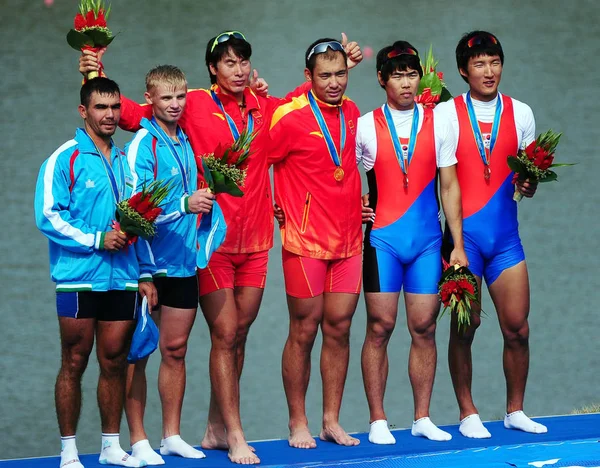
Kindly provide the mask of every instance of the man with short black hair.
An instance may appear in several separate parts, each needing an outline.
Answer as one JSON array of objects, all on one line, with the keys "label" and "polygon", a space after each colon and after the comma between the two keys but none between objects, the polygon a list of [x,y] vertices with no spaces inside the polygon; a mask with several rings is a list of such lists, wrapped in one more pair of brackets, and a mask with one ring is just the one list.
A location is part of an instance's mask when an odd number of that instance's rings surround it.
[{"label": "man with short black hair", "polygon": [[349,333],[360,290],[361,278],[361,220],[360,179],[355,160],[355,132],[359,111],[356,105],[344,95],[348,78],[347,56],[343,45],[334,39],[322,38],[310,45],[305,56],[305,78],[312,88],[276,110],[270,123],[271,144],[268,161],[274,165],[275,199],[285,218],[281,225],[283,266],[290,319],[290,329],[283,353],[282,371],[289,412],[290,447],[313,448],[317,446],[310,432],[306,415],[305,398],[310,376],[310,356],[319,327],[322,331],[321,372],[323,380],[323,418],[320,438],[349,446],[357,445],[359,440],[347,434],[339,424],[339,416],[349,357]]},{"label": "man with short black hair", "polygon": [[[530,107],[516,99],[500,94],[498,88],[502,75],[504,59],[503,49],[497,37],[487,31],[472,31],[462,37],[456,48],[457,71],[469,86],[468,92],[438,106],[437,110],[449,119],[458,142],[457,153],[457,173],[461,187],[464,241],[472,272],[476,275],[479,285],[484,277],[495,306],[504,340],[503,362],[507,388],[505,427],[533,433],[547,433],[547,428],[527,417],[522,410],[529,364],[529,282],[526,262],[518,231],[517,206],[513,198],[514,191],[513,174],[507,163],[507,156],[515,154],[535,140],[535,121]],[[483,426],[471,394],[472,369],[471,344],[481,319],[478,314],[473,314],[470,327],[465,332],[459,332],[454,314],[452,322],[449,347],[449,362],[452,379],[460,410],[460,431],[464,436],[474,438],[489,438],[492,434]],[[515,186],[526,198],[534,195],[537,183],[518,179]],[[452,243],[452,236],[447,233],[448,244]]]},{"label": "man with short black hair", "polygon": [[138,291],[153,306],[156,302],[156,291],[152,282],[153,266],[147,243],[141,240],[128,248],[126,234],[112,228],[116,203],[125,198],[131,179],[124,153],[115,146],[111,138],[117,127],[120,116],[120,92],[116,83],[106,78],[95,78],[82,86],[79,112],[84,121],[84,127],[77,129],[75,137],[58,148],[42,165],[36,186],[35,205],[36,225],[49,239],[51,275],[56,285],[56,303],[61,337],[62,361],[55,388],[56,409],[61,437],[61,467],[82,468],[74,440],[81,407],[81,381],[96,337],[96,349],[100,370],[97,395],[102,427],[102,444],[99,463],[133,467],[146,466],[145,462],[125,453],[120,446],[119,433],[125,390],[126,360],[138,310]]},{"label": "man with short black hair", "polygon": [[439,312],[438,283],[442,272],[441,245],[442,241],[437,184],[439,174],[441,200],[445,216],[457,242],[452,252],[449,263],[467,266],[468,262],[462,243],[462,223],[460,189],[456,175],[456,141],[449,122],[415,101],[423,71],[417,50],[407,41],[398,41],[377,53],[377,73],[379,84],[387,92],[385,105],[359,118],[357,141],[357,162],[362,162],[367,174],[369,189],[369,206],[374,210],[375,219],[367,224],[364,247],[363,276],[367,316],[367,331],[362,353],[362,369],[370,413],[369,441],[376,444],[394,444],[395,439],[389,430],[383,404],[388,371],[387,345],[395,326],[400,292],[404,290],[408,328],[411,336],[409,371],[414,401],[414,417],[411,434],[438,441],[451,440],[451,435],[437,427],[429,417],[429,408],[436,370],[437,356],[435,337],[436,321]]}]

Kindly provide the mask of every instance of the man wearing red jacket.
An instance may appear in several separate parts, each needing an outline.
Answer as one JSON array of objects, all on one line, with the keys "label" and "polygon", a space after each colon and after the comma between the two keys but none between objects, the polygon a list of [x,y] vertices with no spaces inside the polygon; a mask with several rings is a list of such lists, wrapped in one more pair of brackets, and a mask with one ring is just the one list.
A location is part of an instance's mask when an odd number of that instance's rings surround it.
[{"label": "man wearing red jacket", "polygon": [[359,440],[350,436],[339,425],[339,415],[349,356],[349,332],[361,285],[361,182],[355,159],[355,129],[360,113],[357,106],[343,94],[347,85],[348,70],[344,48],[338,41],[325,38],[315,42],[307,49],[305,77],[312,85],[312,89],[277,109],[271,119],[269,162],[274,164],[275,198],[286,219],[281,226],[283,265],[290,319],[290,332],[284,349],[282,371],[289,412],[290,445],[299,448],[315,448],[316,444],[309,431],[305,407],[305,398],[310,376],[310,355],[319,327],[322,331],[321,372],[323,380],[323,418],[320,438],[349,446],[358,444]]}]

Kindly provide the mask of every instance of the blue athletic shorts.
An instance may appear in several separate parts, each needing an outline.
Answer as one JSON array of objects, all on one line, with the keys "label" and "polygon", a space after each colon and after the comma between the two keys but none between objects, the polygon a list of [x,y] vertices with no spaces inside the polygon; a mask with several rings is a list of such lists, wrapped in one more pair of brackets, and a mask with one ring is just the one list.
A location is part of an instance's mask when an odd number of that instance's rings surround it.
[{"label": "blue athletic shorts", "polygon": [[365,239],[363,262],[363,283],[365,292],[400,292],[403,287],[404,292],[418,294],[438,294],[438,283],[442,272],[441,249],[441,238],[433,242],[409,262],[405,263],[401,261],[398,254],[394,254],[386,250],[374,247],[370,243],[367,235]]},{"label": "blue athletic shorts", "polygon": [[57,314],[61,317],[67,317],[81,319],[95,319],[99,321],[113,321],[134,320],[140,304],[138,300],[138,292],[134,291],[110,290],[112,291],[90,291],[68,292],[56,292],[56,298]]}]

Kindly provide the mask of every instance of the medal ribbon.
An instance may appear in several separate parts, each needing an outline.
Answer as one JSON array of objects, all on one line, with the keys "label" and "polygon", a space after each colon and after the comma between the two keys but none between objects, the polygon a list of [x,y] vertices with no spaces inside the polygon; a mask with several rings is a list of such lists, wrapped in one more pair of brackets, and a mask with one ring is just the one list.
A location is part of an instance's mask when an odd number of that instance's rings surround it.
[{"label": "medal ribbon", "polygon": [[393,144],[396,155],[402,170],[405,175],[408,175],[408,168],[413,157],[417,139],[418,132],[419,114],[418,106],[416,103],[414,106],[410,136],[409,141],[408,150],[406,153],[402,151],[400,140],[397,133],[387,102],[384,106],[384,114],[386,122]]},{"label": "medal ribbon", "polygon": [[150,121],[151,125],[157,133],[163,143],[168,147],[178,166],[182,180],[184,192],[185,194],[189,194],[189,184],[190,164],[190,160],[187,149],[186,139],[182,130],[178,125],[176,134],[180,144],[185,162],[185,167],[174,145],[172,140],[157,123],[154,117]]},{"label": "medal ribbon", "polygon": [[[226,112],[222,103],[217,95],[213,89],[211,89],[211,95],[213,100],[217,105],[225,117],[232,135],[235,142],[239,137],[240,133],[230,115]],[[254,120],[251,112],[248,112],[247,117],[248,115],[247,128],[248,132],[251,133],[253,132]]]},{"label": "medal ribbon", "polygon": [[311,109],[325,140],[330,156],[335,165],[339,168],[342,164],[342,157],[346,136],[346,125],[343,111],[341,106],[338,106],[340,125],[340,149],[339,154],[326,122],[313,94],[311,90],[307,95]]},{"label": "medal ribbon", "polygon": [[489,155],[487,153],[478,121],[476,117],[470,94],[470,91],[466,95],[466,103],[469,119],[477,146],[484,166],[489,166],[490,162],[490,158],[498,135],[502,110],[502,101],[501,96],[498,92],[497,101],[492,128],[489,151]]},{"label": "medal ribbon", "polygon": [[[102,152],[100,152],[96,144],[86,131],[86,133],[94,145],[96,151],[101,158],[103,166],[111,187],[116,204],[120,201],[123,196],[123,194],[119,188],[116,179],[114,172],[110,163],[106,158]],[[123,168],[122,161],[120,161],[121,165],[121,172],[122,186],[124,190],[125,184],[125,177]],[[113,145],[111,140],[111,147],[114,148],[114,143]]]}]

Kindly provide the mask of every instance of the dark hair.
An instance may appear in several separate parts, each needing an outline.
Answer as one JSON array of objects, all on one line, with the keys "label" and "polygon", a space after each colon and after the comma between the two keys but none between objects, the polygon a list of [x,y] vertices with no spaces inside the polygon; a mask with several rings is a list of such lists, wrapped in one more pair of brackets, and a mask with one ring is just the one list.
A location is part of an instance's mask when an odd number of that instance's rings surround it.
[{"label": "dark hair", "polygon": [[211,49],[217,37],[225,32],[229,32],[226,30],[218,35],[210,39],[207,44],[205,56],[205,61],[211,83],[212,84],[216,83],[216,76],[211,73],[210,69],[210,65],[216,68],[219,61],[231,51],[236,56],[244,60],[249,60],[252,53],[252,49],[250,43],[243,39],[232,36],[230,36],[228,40],[217,44],[211,52]]},{"label": "dark hair", "polygon": [[[389,58],[388,54],[394,50],[411,49],[418,53],[417,49],[408,42],[406,41],[396,41],[393,45],[382,48],[378,53],[376,59],[376,68],[378,72],[381,72],[381,76],[384,83],[387,83],[390,75],[396,71],[405,71],[409,69],[418,71],[420,77],[422,78],[423,72],[419,56],[415,55],[404,54]],[[380,85],[383,89],[386,86]]]},{"label": "dark hair", "polygon": [[102,95],[120,95],[120,90],[116,82],[110,79],[103,77],[96,77],[83,84],[80,91],[80,103],[87,108],[90,103],[92,94],[95,92]]},{"label": "dark hair", "polygon": [[321,43],[332,42],[340,42],[336,39],[330,38],[322,38],[313,42],[307,49],[305,55],[305,65],[308,70],[312,73],[315,67],[316,61],[318,56],[323,57],[328,60],[335,60],[338,53],[343,55],[344,60],[345,64],[347,60],[347,55],[344,50],[340,51],[335,51],[328,47],[324,53],[318,54],[313,54],[309,60],[308,56],[313,48],[317,45]]},{"label": "dark hair", "polygon": [[[456,48],[456,60],[458,69],[467,72],[469,60],[474,57],[485,56],[499,56],[502,64],[504,64],[504,56],[502,46],[496,36],[488,32],[479,30],[464,34],[460,40]],[[477,43],[469,47],[468,44],[472,38],[476,38]],[[461,75],[464,81],[468,82],[467,78]]]}]

